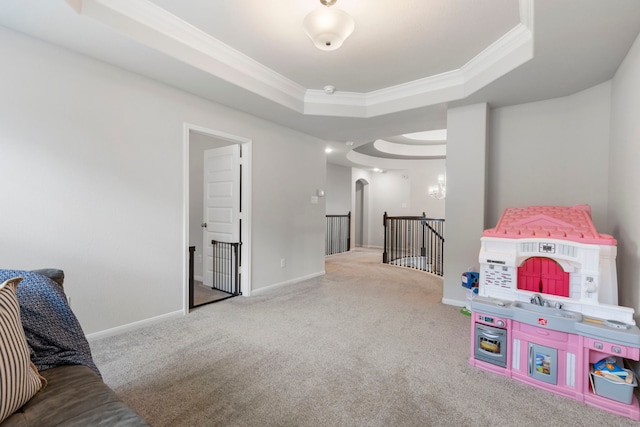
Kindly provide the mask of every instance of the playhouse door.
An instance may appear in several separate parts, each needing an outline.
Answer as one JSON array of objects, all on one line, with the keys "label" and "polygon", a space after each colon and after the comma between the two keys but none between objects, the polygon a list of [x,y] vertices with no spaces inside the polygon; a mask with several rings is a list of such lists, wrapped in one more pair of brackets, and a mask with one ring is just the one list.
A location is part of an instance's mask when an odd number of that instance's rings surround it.
[{"label": "playhouse door", "polygon": [[569,273],[564,271],[560,265],[555,261],[549,258],[539,257],[533,257],[526,260],[518,269],[518,289],[542,293],[567,297],[569,296]]}]

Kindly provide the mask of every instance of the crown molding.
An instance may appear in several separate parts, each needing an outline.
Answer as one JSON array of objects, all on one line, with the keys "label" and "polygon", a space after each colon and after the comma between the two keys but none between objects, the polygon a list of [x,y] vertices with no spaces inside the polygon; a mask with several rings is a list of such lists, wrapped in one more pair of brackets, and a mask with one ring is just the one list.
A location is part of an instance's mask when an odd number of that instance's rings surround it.
[{"label": "crown molding", "polygon": [[305,115],[337,116],[359,118],[368,118],[462,99],[504,75],[533,58],[533,0],[519,0],[520,23],[459,69],[366,93],[343,92],[337,91],[328,95],[324,90],[307,89],[218,40],[206,33],[147,0],[66,0],[67,4],[80,14],[96,20],[142,44],[244,89]]},{"label": "crown molding", "polygon": [[462,99],[504,75],[533,58],[533,31],[521,23],[515,27],[459,69],[367,93],[337,92],[330,94],[317,90],[307,90],[305,97],[305,113],[318,115],[360,117],[365,118]]},{"label": "crown molding", "polygon": [[379,140],[374,141],[373,145],[375,149],[383,153],[401,156],[426,158],[431,157],[441,158],[446,156],[446,142],[442,142],[438,144],[420,145],[395,143],[379,139]]},{"label": "crown molding", "polygon": [[303,112],[303,104],[305,88],[218,40],[206,33],[147,0],[67,0],[68,4],[81,15],[94,19],[141,44],[156,50],[219,78],[278,103],[295,111]]},{"label": "crown molding", "polygon": [[361,167],[370,168],[376,168],[384,170],[402,170],[407,169],[408,163],[406,162],[417,162],[416,165],[421,164],[418,162],[430,162],[430,161],[443,159],[447,156],[435,157],[435,156],[429,159],[413,159],[407,158],[400,159],[377,157],[357,152],[357,151],[352,150],[346,153],[347,160]]}]

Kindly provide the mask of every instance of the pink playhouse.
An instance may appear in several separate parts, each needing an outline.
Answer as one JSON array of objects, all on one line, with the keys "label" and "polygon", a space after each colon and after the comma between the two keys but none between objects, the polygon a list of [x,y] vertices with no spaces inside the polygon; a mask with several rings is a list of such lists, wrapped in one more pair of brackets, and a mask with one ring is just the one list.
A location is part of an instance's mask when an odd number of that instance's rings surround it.
[{"label": "pink playhouse", "polygon": [[640,330],[636,327],[631,308],[618,306],[616,266],[616,240],[611,236],[598,233],[592,222],[589,205],[579,205],[570,207],[548,206],[513,208],[505,210],[496,227],[483,232],[479,257],[478,296],[471,301],[472,322],[470,363],[474,366],[527,383],[553,393],[568,397],[635,420],[640,420],[640,409],[634,393],[637,381],[628,361],[640,360]]}]

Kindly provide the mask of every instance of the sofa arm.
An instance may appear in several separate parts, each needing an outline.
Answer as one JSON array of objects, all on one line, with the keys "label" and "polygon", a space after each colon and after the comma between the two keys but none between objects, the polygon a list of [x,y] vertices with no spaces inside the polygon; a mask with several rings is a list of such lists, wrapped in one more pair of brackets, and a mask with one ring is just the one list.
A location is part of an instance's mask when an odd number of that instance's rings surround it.
[{"label": "sofa arm", "polygon": [[55,282],[63,289],[64,275],[64,271],[60,269],[48,268],[42,269],[32,270],[32,272],[45,276],[51,279]]}]

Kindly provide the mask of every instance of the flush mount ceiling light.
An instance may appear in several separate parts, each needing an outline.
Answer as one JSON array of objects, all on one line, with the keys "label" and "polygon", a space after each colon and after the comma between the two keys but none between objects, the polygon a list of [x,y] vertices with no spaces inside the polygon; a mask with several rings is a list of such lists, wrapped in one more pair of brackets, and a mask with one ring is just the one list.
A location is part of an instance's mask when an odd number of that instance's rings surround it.
[{"label": "flush mount ceiling light", "polygon": [[329,7],[336,3],[336,0],[319,0],[325,6],[310,13],[304,18],[303,27],[306,34],[313,42],[318,49],[329,51],[338,49],[354,30],[355,24],[353,17],[341,10]]}]

